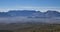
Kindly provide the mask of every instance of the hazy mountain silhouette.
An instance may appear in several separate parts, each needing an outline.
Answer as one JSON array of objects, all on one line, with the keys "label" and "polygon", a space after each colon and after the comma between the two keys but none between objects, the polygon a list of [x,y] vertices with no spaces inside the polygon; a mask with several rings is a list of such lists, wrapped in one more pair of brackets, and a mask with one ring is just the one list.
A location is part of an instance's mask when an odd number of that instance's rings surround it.
[{"label": "hazy mountain silhouette", "polygon": [[21,16],[25,17],[23,16],[30,17],[35,17],[37,18],[44,17],[42,18],[47,17],[60,17],[60,12],[48,10],[47,12],[43,12],[32,10],[10,10],[12,11],[4,12],[0,12],[0,17],[13,17],[17,16]]}]

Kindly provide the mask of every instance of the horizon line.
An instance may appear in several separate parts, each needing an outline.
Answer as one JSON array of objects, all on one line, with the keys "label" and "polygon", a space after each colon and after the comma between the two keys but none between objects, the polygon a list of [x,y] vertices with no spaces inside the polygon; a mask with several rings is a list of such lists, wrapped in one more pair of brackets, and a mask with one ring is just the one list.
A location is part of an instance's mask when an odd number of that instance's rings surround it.
[{"label": "horizon line", "polygon": [[[24,11],[26,9],[21,10],[22,9],[15,10],[17,9],[13,9],[13,10],[4,11],[0,11],[0,12],[4,12],[15,11]],[[26,8],[27,11],[37,11],[42,12],[40,9],[40,11],[38,10],[31,10],[33,9],[27,10]],[[54,10],[47,10],[43,12],[52,11],[55,11],[60,12],[60,11]]]}]

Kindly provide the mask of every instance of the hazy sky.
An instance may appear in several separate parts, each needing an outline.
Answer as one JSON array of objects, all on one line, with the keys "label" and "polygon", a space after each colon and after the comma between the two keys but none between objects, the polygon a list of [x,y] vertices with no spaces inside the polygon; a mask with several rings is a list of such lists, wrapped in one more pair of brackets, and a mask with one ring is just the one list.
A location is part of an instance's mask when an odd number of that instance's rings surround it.
[{"label": "hazy sky", "polygon": [[38,10],[43,12],[49,10],[55,10],[60,11],[60,0],[0,0],[0,9],[1,13],[2,11],[15,10]]}]

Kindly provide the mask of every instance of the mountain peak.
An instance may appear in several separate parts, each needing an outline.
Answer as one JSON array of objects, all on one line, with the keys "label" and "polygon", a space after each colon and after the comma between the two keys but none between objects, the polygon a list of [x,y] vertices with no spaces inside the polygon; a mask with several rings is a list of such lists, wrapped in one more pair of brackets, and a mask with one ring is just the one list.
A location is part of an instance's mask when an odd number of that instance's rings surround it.
[{"label": "mountain peak", "polygon": [[60,17],[60,12],[49,10],[48,11],[43,13],[43,12],[32,10],[11,10],[8,12],[0,12],[0,17],[11,17],[9,16],[13,15],[13,17],[18,16],[23,16],[24,17],[25,16],[30,17],[34,16],[35,17]]}]

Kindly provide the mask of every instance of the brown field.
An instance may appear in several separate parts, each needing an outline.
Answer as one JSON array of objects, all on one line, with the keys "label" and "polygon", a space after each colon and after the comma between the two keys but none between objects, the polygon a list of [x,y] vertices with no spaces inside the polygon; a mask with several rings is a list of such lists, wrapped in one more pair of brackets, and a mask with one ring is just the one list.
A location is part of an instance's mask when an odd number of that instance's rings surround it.
[{"label": "brown field", "polygon": [[[20,25],[14,24],[13,25],[11,24],[7,25],[6,25],[1,28],[1,26],[0,27],[1,29],[0,30],[2,32],[6,32],[4,31],[9,32],[60,32],[60,24],[18,24]],[[1,30],[2,28],[6,30]]]}]

